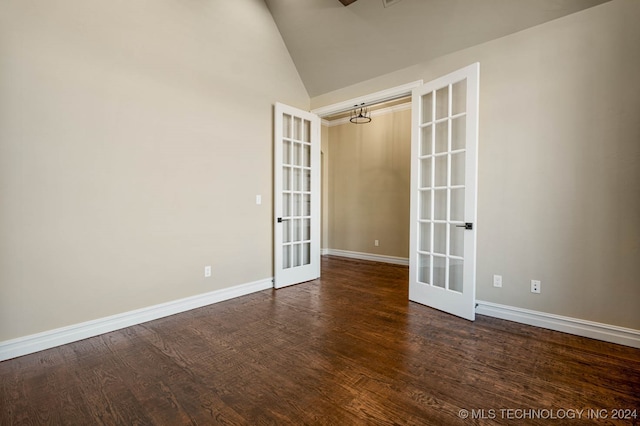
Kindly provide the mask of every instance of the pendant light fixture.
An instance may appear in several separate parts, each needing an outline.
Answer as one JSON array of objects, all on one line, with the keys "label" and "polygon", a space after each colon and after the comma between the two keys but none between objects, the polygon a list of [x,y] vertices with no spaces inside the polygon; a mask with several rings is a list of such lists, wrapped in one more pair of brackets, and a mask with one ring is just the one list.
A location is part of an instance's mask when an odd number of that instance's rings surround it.
[{"label": "pendant light fixture", "polygon": [[363,124],[371,122],[371,117],[370,113],[369,108],[366,108],[364,103],[358,105],[354,105],[354,109],[351,112],[350,122],[356,124]]}]

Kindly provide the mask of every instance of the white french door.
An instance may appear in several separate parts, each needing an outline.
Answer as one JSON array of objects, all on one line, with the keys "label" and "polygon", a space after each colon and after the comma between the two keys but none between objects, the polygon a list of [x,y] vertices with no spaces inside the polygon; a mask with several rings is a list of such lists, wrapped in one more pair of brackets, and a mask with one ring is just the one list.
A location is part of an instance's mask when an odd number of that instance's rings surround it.
[{"label": "white french door", "polygon": [[412,132],[410,268],[409,299],[470,320],[475,320],[476,224],[478,120],[479,63],[467,67],[437,79],[413,90],[412,97]]},{"label": "white french door", "polygon": [[274,287],[279,288],[315,279],[320,276],[320,119],[317,115],[276,102],[275,111],[274,136],[274,273]]}]

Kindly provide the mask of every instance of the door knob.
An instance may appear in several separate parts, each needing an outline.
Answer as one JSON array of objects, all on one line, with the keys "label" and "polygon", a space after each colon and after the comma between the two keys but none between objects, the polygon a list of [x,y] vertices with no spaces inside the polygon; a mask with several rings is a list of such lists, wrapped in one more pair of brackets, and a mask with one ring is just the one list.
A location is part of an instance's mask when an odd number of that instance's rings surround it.
[{"label": "door knob", "polygon": [[456,227],[466,228],[464,229],[466,230],[472,230],[473,228],[473,223],[466,223],[463,225],[456,225]]}]

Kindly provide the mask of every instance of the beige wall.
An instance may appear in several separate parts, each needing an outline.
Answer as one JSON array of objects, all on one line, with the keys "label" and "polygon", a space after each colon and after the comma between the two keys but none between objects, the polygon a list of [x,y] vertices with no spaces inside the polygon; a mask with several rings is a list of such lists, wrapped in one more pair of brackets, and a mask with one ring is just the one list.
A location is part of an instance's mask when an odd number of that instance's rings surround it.
[{"label": "beige wall", "polygon": [[[638,272],[640,257],[640,70],[640,2],[633,0],[616,0],[488,43],[312,99],[313,109],[422,78],[427,81],[477,61],[480,65],[480,118],[477,297],[482,300],[621,326],[640,329],[640,280]],[[542,294],[530,293],[530,279],[542,280]],[[503,274],[504,288],[492,288],[492,274]]]},{"label": "beige wall", "polygon": [[[64,0],[3,0],[0,9],[0,341],[270,277],[272,273],[272,106],[276,100],[308,110],[309,99],[270,14],[262,0],[183,2],[164,0],[124,2]],[[203,266],[213,265],[213,278],[203,279]],[[255,195],[262,194],[263,205],[255,205]]]},{"label": "beige wall", "polygon": [[[360,125],[349,123],[328,127],[331,158],[329,165],[329,205],[329,230],[330,248],[335,249],[406,258],[409,254],[410,153],[411,140],[410,109],[374,116],[371,123]],[[379,247],[374,246],[374,240],[379,240]]]}]

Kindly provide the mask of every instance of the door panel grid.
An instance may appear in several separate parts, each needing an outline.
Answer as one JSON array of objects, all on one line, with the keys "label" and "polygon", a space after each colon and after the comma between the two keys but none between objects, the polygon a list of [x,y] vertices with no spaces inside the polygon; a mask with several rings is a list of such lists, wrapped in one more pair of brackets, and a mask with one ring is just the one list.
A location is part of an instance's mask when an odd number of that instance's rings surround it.
[{"label": "door panel grid", "polygon": [[310,264],[311,258],[311,121],[285,114],[283,118],[283,131],[282,194],[283,203],[282,230],[283,237],[282,252],[282,268],[286,269]]},{"label": "door panel grid", "polygon": [[423,109],[420,136],[420,169],[421,177],[420,184],[419,243],[418,243],[421,268],[427,268],[419,275],[418,282],[452,291],[461,291],[461,270],[464,260],[462,256],[464,241],[461,237],[463,230],[455,225],[463,225],[464,209],[464,198],[459,195],[464,193],[464,162],[465,154],[464,141],[457,140],[464,132],[464,120],[466,113],[462,99],[466,99],[466,84],[460,82],[450,84],[424,95],[421,105]]}]

